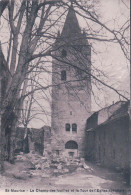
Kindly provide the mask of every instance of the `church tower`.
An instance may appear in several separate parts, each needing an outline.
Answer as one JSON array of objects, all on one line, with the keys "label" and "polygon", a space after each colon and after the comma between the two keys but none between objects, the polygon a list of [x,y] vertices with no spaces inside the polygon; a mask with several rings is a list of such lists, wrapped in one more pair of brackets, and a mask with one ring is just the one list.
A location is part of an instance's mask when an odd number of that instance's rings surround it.
[{"label": "church tower", "polygon": [[71,6],[68,11],[62,32],[58,34],[57,39],[54,45],[53,59],[52,64],[52,110],[51,121],[52,135],[51,142],[52,152],[61,157],[61,155],[73,158],[74,157],[84,157],[85,128],[87,118],[90,116],[91,106],[91,79],[90,75],[91,69],[91,48],[87,41],[85,33],[81,31],[73,6]]}]

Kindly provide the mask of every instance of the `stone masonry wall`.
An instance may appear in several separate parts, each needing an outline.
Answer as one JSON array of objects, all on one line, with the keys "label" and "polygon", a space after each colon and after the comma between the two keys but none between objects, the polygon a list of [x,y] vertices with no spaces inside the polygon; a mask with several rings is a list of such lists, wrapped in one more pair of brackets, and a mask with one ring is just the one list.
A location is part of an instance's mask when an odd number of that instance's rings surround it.
[{"label": "stone masonry wall", "polygon": [[[95,131],[91,131],[87,132],[87,143],[88,141],[86,156],[88,160],[94,160],[104,166],[113,168],[118,169],[122,169],[127,170],[129,167],[129,150],[128,146],[129,142],[129,115],[125,115],[118,118],[108,122],[106,124],[100,125],[93,130]],[[92,147],[92,152],[91,150]]]},{"label": "stone masonry wall", "polygon": [[23,152],[27,152],[25,153],[32,152],[36,152],[40,154],[41,155],[43,155],[44,147],[44,131],[43,127],[42,129],[37,129],[33,128],[29,129],[28,127],[28,131],[26,139],[24,139],[25,131],[25,129],[21,127],[18,127],[17,130],[16,134],[15,147],[15,151],[16,153]]},{"label": "stone masonry wall", "polygon": [[[78,144],[78,155],[83,156],[84,156],[84,149],[85,127],[86,119],[90,116],[91,106],[91,92],[90,94],[91,87],[90,78],[87,79],[80,83],[78,82],[72,82],[68,83],[68,81],[79,79],[76,77],[77,73],[74,68],[64,64],[59,64],[59,62],[55,60],[53,62],[53,68],[52,83],[57,86],[53,86],[52,91],[52,125],[51,123],[52,128],[52,132],[54,132],[51,143],[54,150],[60,150],[61,152],[66,154],[65,147],[66,142],[72,140],[77,142]],[[72,132],[72,127],[68,133],[65,129],[65,128],[66,123],[70,124],[71,127],[73,123],[77,124],[77,132]],[[63,84],[61,84],[61,72],[62,70],[66,70],[67,83]],[[72,59],[71,53],[68,48],[67,54],[70,62]],[[58,52],[60,53],[55,53],[56,57],[57,55],[59,56],[61,51]],[[87,61],[87,66],[91,66],[88,63]],[[91,48],[86,48],[87,50]]]}]

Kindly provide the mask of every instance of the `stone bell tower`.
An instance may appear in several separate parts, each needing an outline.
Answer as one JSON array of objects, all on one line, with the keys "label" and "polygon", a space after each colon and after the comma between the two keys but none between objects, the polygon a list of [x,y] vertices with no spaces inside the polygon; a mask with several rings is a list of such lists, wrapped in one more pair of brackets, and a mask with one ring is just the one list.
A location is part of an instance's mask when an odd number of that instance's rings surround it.
[{"label": "stone bell tower", "polygon": [[51,142],[52,152],[59,156],[62,155],[72,157],[84,157],[84,149],[85,129],[86,119],[90,116],[91,106],[91,80],[90,76],[91,68],[91,48],[87,41],[86,34],[81,31],[73,6],[71,6],[68,11],[62,32],[58,34],[57,39],[54,45],[52,68],[52,117],[51,115],[52,121],[51,120],[52,135]]}]

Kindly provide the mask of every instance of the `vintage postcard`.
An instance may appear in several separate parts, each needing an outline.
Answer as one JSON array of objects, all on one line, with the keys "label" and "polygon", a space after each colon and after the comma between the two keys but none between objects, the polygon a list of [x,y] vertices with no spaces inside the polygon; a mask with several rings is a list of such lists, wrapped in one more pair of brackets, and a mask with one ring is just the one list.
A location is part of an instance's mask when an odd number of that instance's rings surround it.
[{"label": "vintage postcard", "polygon": [[112,0],[108,1],[104,0],[0,0],[0,193],[8,195],[17,194],[61,194],[118,195],[131,194],[130,187],[130,140],[131,136],[130,129],[130,47],[130,6],[128,0]]}]

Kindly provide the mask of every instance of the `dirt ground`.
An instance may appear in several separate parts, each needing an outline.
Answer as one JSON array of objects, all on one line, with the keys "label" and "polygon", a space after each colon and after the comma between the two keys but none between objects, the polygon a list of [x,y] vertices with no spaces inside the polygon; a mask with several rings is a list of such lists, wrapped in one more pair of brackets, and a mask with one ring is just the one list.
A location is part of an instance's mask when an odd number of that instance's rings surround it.
[{"label": "dirt ground", "polygon": [[82,194],[97,195],[113,195],[111,194],[117,195],[121,194],[124,195],[131,194],[131,192],[127,186],[126,182],[123,178],[122,174],[108,170],[92,164],[91,163],[87,163],[88,167],[88,169],[76,169],[76,171],[75,172],[57,176],[51,177],[41,177],[41,170],[37,170],[37,174],[32,177],[28,177],[24,176],[22,178],[18,177],[14,177],[13,174],[15,172],[19,169],[20,170],[24,169],[23,168],[21,163],[18,163],[14,165],[10,165],[6,166],[6,171],[4,175],[0,177],[0,186],[1,192],[3,192],[7,194],[13,193],[13,191],[16,195],[18,192],[22,192],[20,194],[26,193],[25,194],[31,193],[44,194],[78,194],[84,195]]}]

